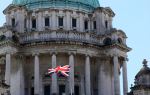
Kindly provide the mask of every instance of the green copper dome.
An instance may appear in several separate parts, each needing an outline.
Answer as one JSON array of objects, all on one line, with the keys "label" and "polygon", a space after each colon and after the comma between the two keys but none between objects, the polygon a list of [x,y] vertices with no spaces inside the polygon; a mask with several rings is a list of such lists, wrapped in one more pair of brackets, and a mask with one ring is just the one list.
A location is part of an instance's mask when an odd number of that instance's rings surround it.
[{"label": "green copper dome", "polygon": [[18,5],[23,5],[30,9],[43,8],[60,8],[75,9],[89,11],[91,11],[95,8],[100,6],[99,3],[99,1],[97,0],[13,0],[13,4]]}]

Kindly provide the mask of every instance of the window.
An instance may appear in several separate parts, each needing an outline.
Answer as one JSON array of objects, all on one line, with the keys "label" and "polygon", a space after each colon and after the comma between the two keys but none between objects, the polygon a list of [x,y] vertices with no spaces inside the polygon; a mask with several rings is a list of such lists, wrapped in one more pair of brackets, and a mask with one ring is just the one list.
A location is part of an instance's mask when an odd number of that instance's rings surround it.
[{"label": "window", "polygon": [[104,45],[111,45],[112,43],[112,42],[111,38],[107,38],[103,41]]},{"label": "window", "polygon": [[96,29],[96,21],[94,21],[93,24],[93,28]]},{"label": "window", "polygon": [[36,19],[32,19],[32,28],[36,28]]},{"label": "window", "polygon": [[58,20],[58,22],[59,26],[63,26],[63,17],[59,17]]},{"label": "window", "polygon": [[88,28],[88,21],[84,21],[84,27],[86,31]]},{"label": "window", "polygon": [[105,21],[105,28],[108,28],[108,21]]},{"label": "window", "polygon": [[47,16],[45,19],[45,26],[50,26],[49,18]]},{"label": "window", "polygon": [[77,21],[74,17],[72,20],[72,27],[76,27],[76,21]]},{"label": "window", "polygon": [[12,18],[12,27],[15,27],[15,18]]},{"label": "window", "polygon": [[118,43],[120,44],[124,43],[123,42],[121,38],[118,38]]}]

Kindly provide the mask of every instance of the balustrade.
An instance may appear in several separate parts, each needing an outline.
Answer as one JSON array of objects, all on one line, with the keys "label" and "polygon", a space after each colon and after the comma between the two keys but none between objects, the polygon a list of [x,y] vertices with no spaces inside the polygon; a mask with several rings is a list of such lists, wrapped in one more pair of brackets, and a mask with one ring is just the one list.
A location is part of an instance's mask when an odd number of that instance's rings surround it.
[{"label": "balustrade", "polygon": [[82,32],[77,32],[71,31],[73,32],[69,31],[71,32],[65,31],[50,31],[48,32],[31,32],[20,34],[20,38],[18,39],[20,39],[20,43],[29,43],[33,41],[34,42],[38,40],[39,41],[50,41],[52,39],[56,39],[60,40],[58,39],[63,40],[61,39],[70,40],[81,41],[85,41],[90,43],[94,43],[92,42],[100,44],[100,40],[97,38],[96,34],[94,35],[90,33]]}]

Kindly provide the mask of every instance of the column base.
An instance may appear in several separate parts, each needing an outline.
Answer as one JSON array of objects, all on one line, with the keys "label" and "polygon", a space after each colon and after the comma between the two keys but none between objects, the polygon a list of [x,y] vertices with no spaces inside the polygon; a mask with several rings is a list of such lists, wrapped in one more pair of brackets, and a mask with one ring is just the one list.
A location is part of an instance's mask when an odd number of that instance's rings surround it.
[{"label": "column base", "polygon": [[71,94],[71,93],[68,95],[74,95],[74,93]]}]

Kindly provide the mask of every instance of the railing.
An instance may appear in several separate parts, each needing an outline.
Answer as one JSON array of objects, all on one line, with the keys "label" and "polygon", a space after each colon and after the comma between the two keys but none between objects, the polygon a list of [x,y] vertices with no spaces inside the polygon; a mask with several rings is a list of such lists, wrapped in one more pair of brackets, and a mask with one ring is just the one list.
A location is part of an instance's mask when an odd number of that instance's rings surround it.
[{"label": "railing", "polygon": [[46,32],[31,32],[21,33],[19,39],[21,44],[34,42],[39,41],[45,41],[58,40],[56,41],[67,40],[65,41],[69,40],[73,41],[84,42],[96,44],[101,44],[100,41],[101,40],[97,38],[97,36],[91,33],[86,32],[82,32],[68,31],[48,31]]}]

